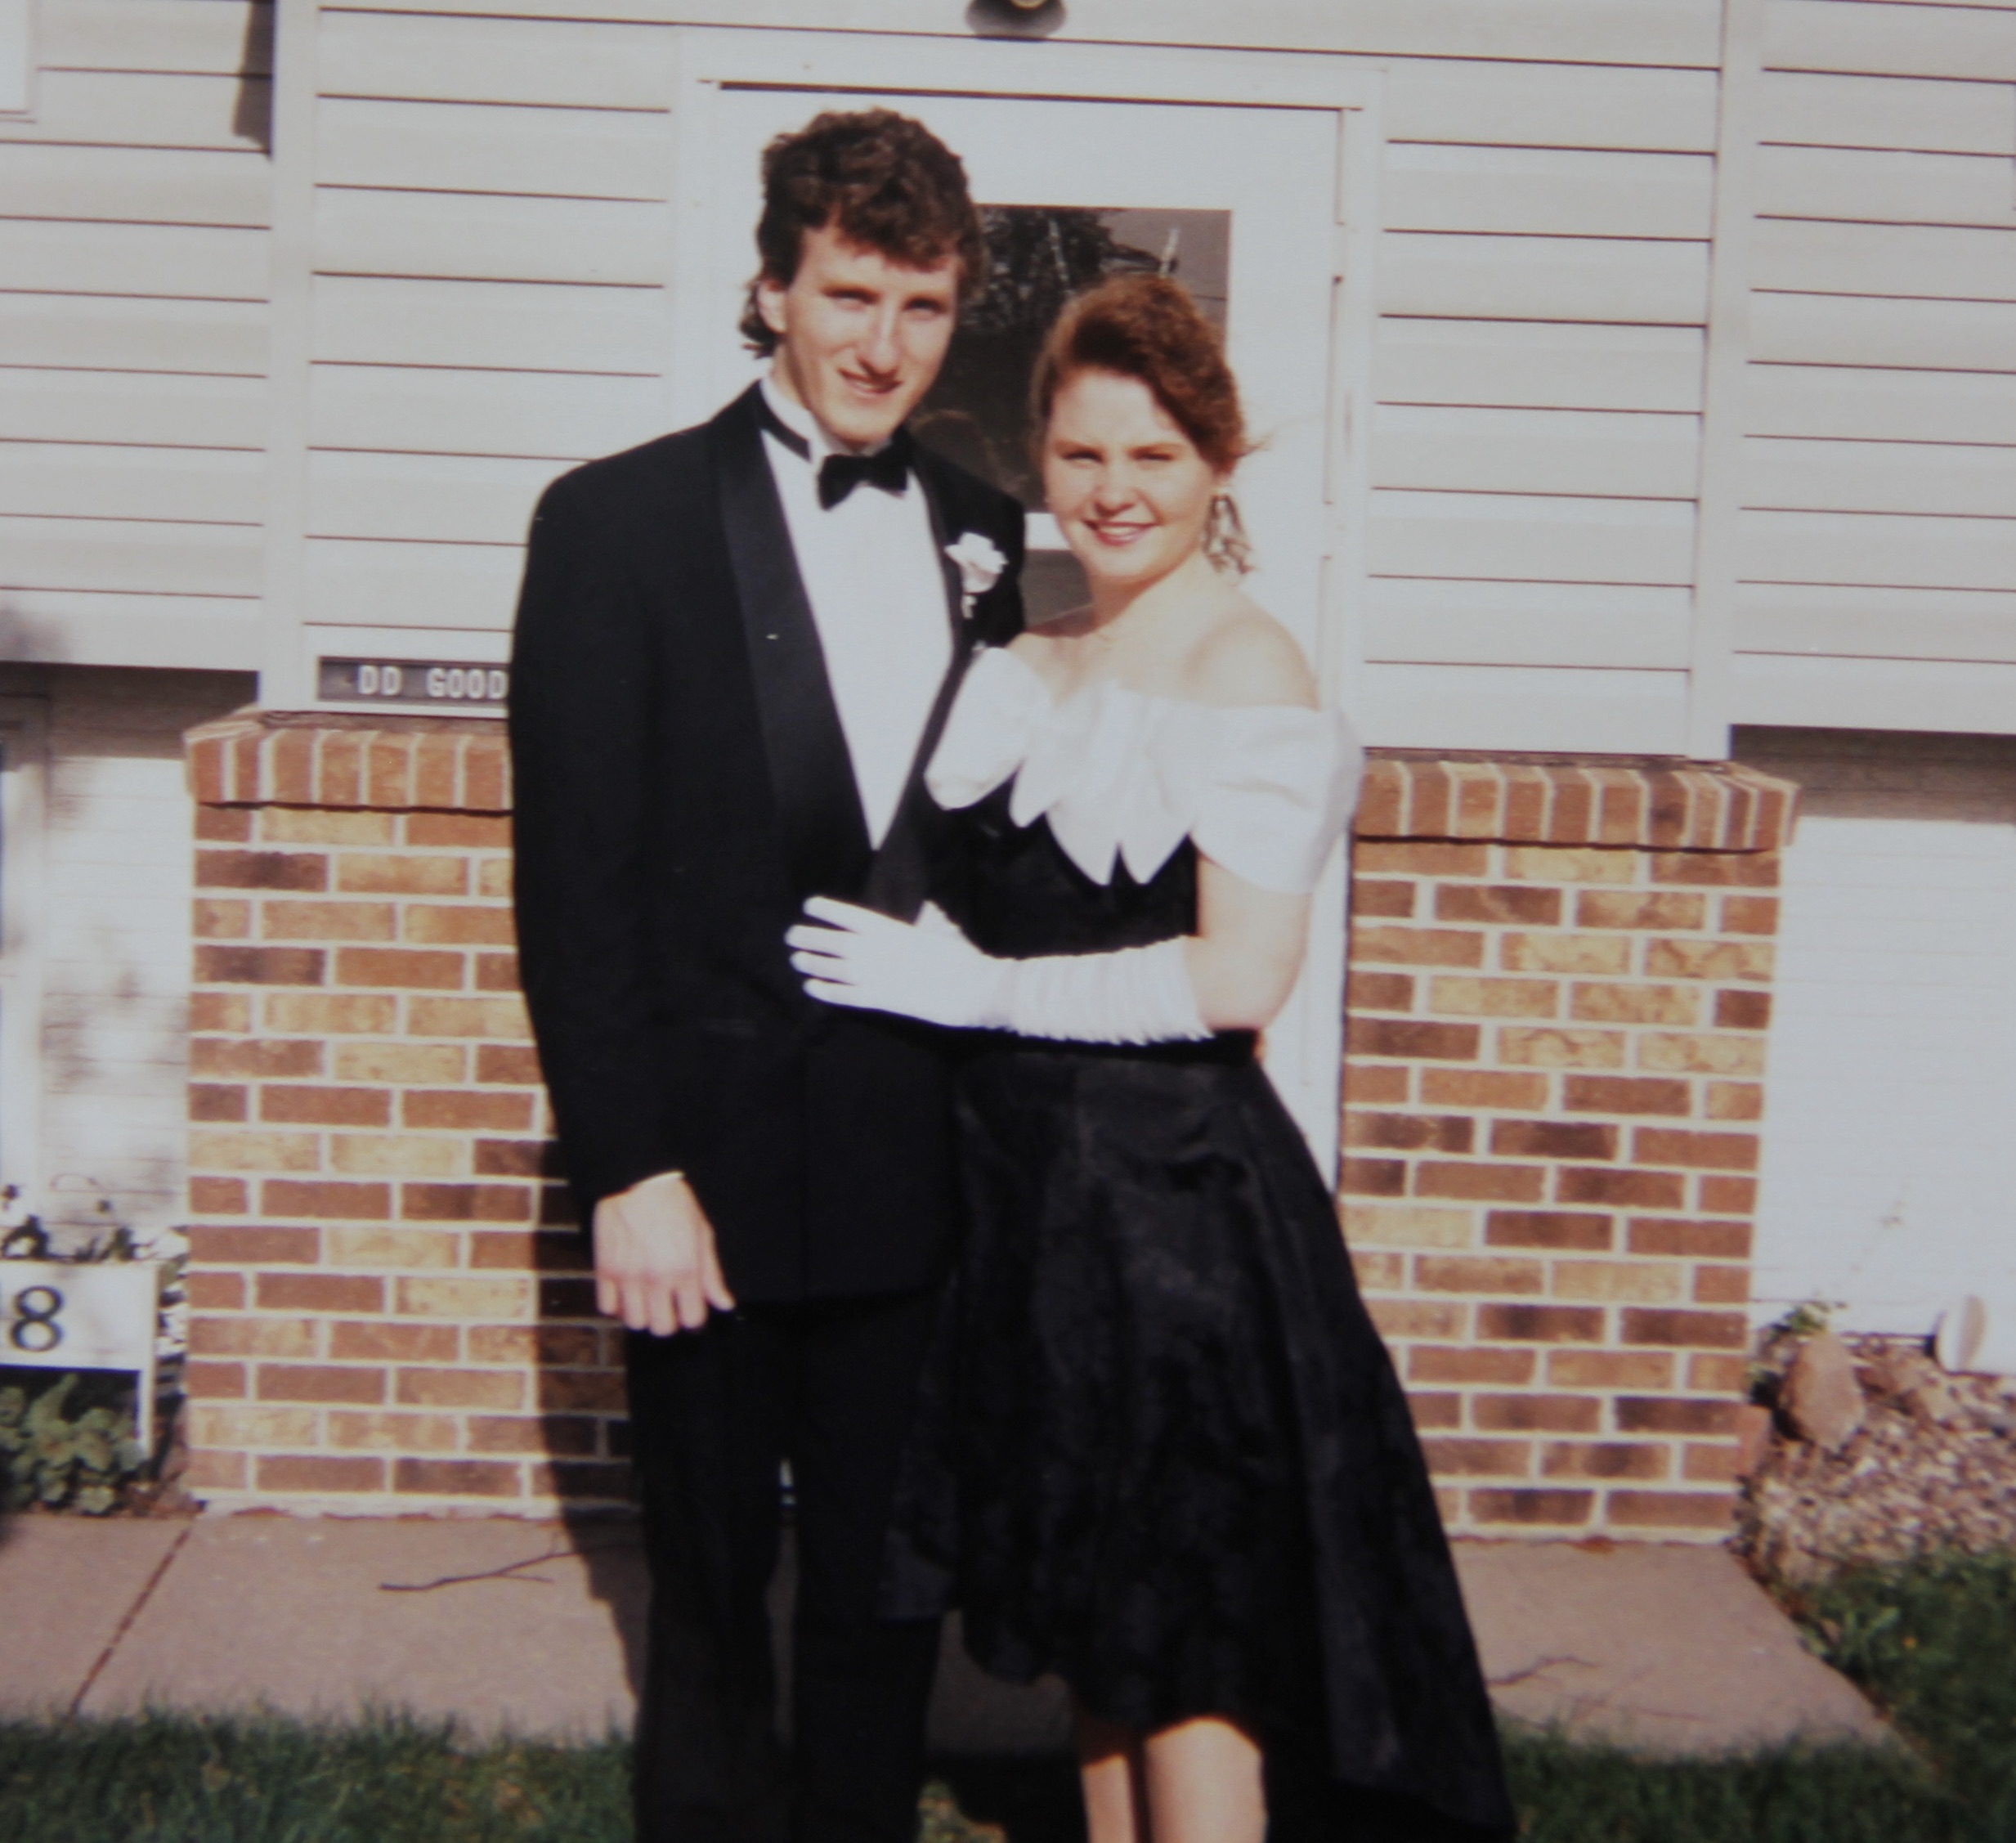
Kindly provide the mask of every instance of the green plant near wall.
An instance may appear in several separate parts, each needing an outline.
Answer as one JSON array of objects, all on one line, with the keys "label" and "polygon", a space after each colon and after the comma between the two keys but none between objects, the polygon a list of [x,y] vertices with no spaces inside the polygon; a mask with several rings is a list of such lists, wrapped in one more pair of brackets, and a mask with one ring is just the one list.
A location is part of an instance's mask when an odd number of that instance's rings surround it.
[{"label": "green plant near wall", "polygon": [[65,1411],[81,1378],[72,1372],[33,1396],[20,1385],[0,1388],[0,1471],[5,1471],[5,1506],[16,1511],[34,1505],[103,1516],[116,1508],[122,1486],[137,1476],[147,1460],[147,1448],[137,1437],[131,1412],[101,1404],[83,1408],[72,1419]]}]

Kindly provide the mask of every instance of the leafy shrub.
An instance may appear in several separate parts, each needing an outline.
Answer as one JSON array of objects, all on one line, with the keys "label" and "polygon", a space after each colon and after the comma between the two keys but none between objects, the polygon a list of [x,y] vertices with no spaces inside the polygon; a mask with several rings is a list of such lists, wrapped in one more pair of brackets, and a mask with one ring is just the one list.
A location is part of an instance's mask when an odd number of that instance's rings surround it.
[{"label": "leafy shrub", "polygon": [[128,1389],[124,1405],[103,1400],[68,1413],[73,1396],[105,1393],[104,1387],[85,1388],[83,1378],[72,1371],[36,1390],[18,1383],[0,1388],[0,1474],[4,1474],[4,1504],[9,1510],[21,1510],[34,1505],[103,1516],[116,1508],[123,1485],[138,1475],[148,1458],[147,1449],[137,1437]]}]

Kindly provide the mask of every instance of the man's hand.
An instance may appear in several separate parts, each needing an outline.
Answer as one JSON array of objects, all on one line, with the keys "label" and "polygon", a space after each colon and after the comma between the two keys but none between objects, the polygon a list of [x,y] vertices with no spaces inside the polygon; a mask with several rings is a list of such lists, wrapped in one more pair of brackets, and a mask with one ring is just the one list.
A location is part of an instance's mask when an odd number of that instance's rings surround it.
[{"label": "man's hand", "polygon": [[667,1172],[601,1200],[594,1211],[593,1235],[598,1308],[629,1328],[664,1337],[703,1325],[710,1309],[730,1312],[735,1304],[719,1264],[713,1227],[683,1175]]}]

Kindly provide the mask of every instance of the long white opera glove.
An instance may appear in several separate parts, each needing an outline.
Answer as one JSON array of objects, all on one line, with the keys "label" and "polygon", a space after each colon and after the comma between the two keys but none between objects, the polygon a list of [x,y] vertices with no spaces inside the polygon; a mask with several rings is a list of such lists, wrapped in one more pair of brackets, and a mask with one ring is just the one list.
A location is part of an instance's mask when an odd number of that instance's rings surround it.
[{"label": "long white opera glove", "polygon": [[1005,1029],[1025,1036],[1091,1043],[1139,1044],[1212,1036],[1198,1011],[1180,939],[1102,953],[1015,960],[989,957],[974,947],[949,920],[931,908],[916,926],[831,899],[814,896],[805,905],[815,923],[800,922],[785,937],[809,994],[833,1005],[883,1011],[953,1028]]}]

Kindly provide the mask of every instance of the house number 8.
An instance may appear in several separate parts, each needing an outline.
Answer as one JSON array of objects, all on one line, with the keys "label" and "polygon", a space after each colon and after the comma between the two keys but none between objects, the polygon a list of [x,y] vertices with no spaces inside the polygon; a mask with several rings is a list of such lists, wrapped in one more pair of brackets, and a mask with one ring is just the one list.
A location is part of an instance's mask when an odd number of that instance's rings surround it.
[{"label": "house number 8", "polygon": [[15,1298],[15,1322],[11,1330],[11,1341],[16,1348],[32,1353],[45,1352],[56,1348],[63,1342],[63,1328],[56,1321],[65,1304],[62,1293],[52,1287],[38,1285],[25,1289]]}]

